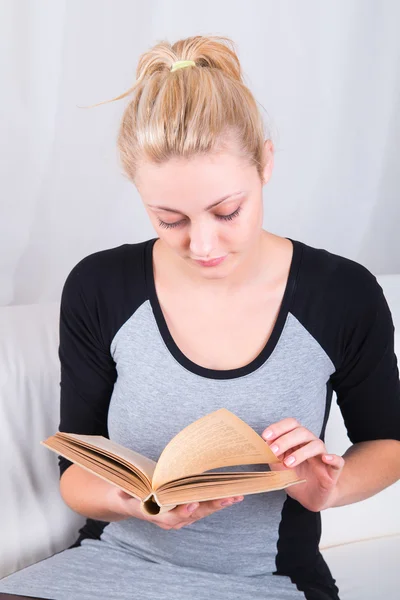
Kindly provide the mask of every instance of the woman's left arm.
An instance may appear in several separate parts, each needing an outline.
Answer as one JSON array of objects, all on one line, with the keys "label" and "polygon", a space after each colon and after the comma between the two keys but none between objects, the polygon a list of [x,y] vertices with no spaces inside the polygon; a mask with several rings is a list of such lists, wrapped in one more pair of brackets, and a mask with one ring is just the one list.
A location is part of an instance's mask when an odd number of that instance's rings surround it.
[{"label": "woman's left arm", "polygon": [[359,273],[354,272],[354,287],[349,290],[351,300],[344,322],[345,342],[342,363],[331,377],[332,386],[337,395],[337,401],[343,416],[349,438],[353,443],[343,455],[344,465],[337,482],[335,493],[331,506],[341,506],[368,498],[396,482],[400,477],[400,386],[398,365],[394,345],[394,336],[395,330],[391,312],[381,287],[374,276],[364,268],[358,268]]},{"label": "woman's left arm", "polygon": [[399,371],[394,346],[394,326],[391,313],[381,287],[374,276],[362,266],[348,263],[353,268],[347,280],[349,286],[347,311],[341,316],[338,332],[341,340],[341,355],[337,359],[336,370],[330,377],[330,384],[337,397],[337,402],[343,417],[348,436],[352,445],[343,456],[329,454],[321,434],[320,438],[293,418],[286,418],[270,425],[261,434],[281,462],[271,465],[271,470],[295,469],[297,476],[307,481],[286,488],[287,494],[312,511],[358,502],[375,494],[397,481],[400,477],[400,390]]},{"label": "woman's left arm", "polygon": [[343,454],[344,465],[336,484],[335,491],[329,506],[324,508],[341,506],[357,502],[370,497],[396,482],[400,479],[400,441],[394,440],[374,440],[354,444]]}]

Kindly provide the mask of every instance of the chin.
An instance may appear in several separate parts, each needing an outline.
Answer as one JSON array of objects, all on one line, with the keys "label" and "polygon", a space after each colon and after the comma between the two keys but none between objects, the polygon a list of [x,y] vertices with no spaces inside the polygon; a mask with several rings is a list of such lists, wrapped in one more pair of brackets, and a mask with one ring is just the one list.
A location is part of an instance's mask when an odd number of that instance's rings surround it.
[{"label": "chin", "polygon": [[230,270],[229,272],[222,272],[222,269],[221,271],[217,273],[216,269],[213,273],[209,272],[212,269],[203,269],[203,271],[208,271],[205,273],[201,273],[201,275],[204,279],[211,280],[216,280],[225,278],[230,274]]},{"label": "chin", "polygon": [[205,267],[190,261],[190,267],[194,270],[204,278],[208,280],[215,279],[222,279],[230,275],[235,269],[235,265],[236,261],[232,261],[232,256],[228,256],[223,263],[214,267]]}]

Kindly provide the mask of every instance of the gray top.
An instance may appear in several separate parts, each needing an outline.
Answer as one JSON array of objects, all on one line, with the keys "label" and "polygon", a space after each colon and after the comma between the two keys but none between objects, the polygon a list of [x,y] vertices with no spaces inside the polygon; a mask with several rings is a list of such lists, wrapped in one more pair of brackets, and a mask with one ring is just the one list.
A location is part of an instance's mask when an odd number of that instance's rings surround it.
[{"label": "gray top", "polygon": [[[390,437],[399,439],[400,393],[397,364],[393,346],[393,323],[383,293],[374,276],[360,264],[293,240],[294,250],[288,281],[277,321],[268,341],[256,360],[238,369],[218,371],[198,366],[182,354],[169,333],[155,290],[152,262],[153,239],[139,244],[126,245],[88,256],[73,269],[64,286],[60,321],[61,405],[60,431],[104,435],[156,461],[169,440],[188,424],[210,412],[225,406],[261,434],[268,425],[291,415],[322,440],[334,389],[352,442]],[[309,511],[282,491],[245,496],[244,501],[178,530],[164,530],[151,523],[133,518],[107,524],[89,520],[77,545],[1,581],[0,590],[66,600],[119,599],[152,599],[161,592],[164,600],[288,599],[339,600],[336,584],[319,551],[320,514]],[[266,465],[242,465],[227,470],[266,470]],[[72,463],[60,456],[60,473]],[[89,538],[96,530],[99,539]]]}]

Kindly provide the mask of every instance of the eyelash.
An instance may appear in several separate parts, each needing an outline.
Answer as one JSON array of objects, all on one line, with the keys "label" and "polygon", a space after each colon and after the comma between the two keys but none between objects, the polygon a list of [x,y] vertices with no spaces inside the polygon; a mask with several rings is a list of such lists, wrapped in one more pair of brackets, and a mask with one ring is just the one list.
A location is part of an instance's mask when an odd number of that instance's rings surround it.
[{"label": "eyelash", "polygon": [[[227,221],[231,221],[238,216],[241,211],[241,207],[239,206],[234,212],[228,215],[214,215],[220,220]],[[173,223],[166,223],[159,219],[159,225],[167,229],[174,228],[180,226],[183,222],[183,220]]]}]

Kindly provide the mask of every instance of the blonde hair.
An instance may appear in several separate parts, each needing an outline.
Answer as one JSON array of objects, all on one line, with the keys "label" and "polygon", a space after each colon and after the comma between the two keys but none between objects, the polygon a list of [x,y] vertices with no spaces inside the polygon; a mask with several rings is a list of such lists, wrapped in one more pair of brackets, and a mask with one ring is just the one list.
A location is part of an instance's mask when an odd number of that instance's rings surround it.
[{"label": "blonde hair", "polygon": [[[262,181],[264,140],[264,124],[253,95],[243,81],[241,66],[232,39],[220,36],[198,36],[179,40],[172,45],[166,41],[161,41],[140,56],[136,72],[136,81],[130,89],[113,99],[99,103],[113,102],[132,94],[132,98],[124,111],[118,134],[117,144],[123,168],[128,179],[134,182],[139,161],[146,160],[159,164],[173,157],[189,158],[201,154],[223,150],[228,139],[233,135],[242,156],[255,166]],[[180,60],[192,60],[197,65],[170,71],[173,63]]]}]

